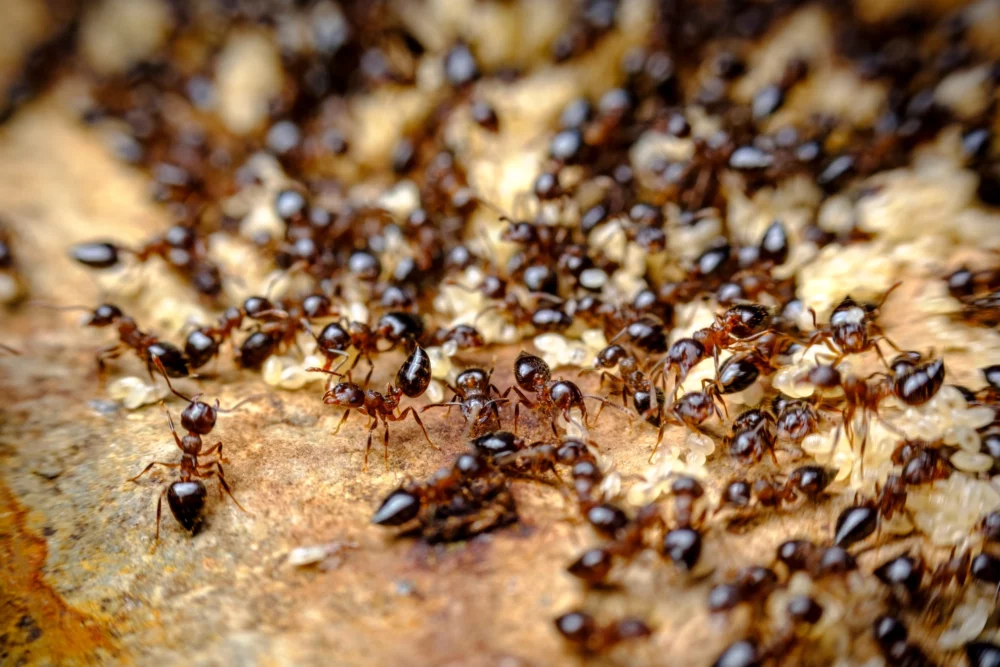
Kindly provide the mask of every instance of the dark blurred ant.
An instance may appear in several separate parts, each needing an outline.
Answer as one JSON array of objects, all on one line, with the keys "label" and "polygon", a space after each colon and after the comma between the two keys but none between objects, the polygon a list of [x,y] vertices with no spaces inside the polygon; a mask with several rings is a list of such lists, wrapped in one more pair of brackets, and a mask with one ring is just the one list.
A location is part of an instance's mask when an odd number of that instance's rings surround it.
[{"label": "dark blurred ant", "polygon": [[101,328],[117,324],[119,342],[100,348],[95,355],[100,375],[103,379],[107,360],[116,358],[121,355],[123,348],[131,348],[145,364],[151,380],[153,380],[153,368],[157,359],[162,363],[168,376],[176,378],[189,376],[189,366],[184,354],[172,344],[140,330],[134,319],[125,315],[117,306],[110,304],[102,304],[92,310],[83,306],[53,307],[59,310],[83,310],[90,313],[83,326]]},{"label": "dark blurred ant", "polygon": [[572,611],[558,617],[554,622],[557,630],[564,638],[582,652],[590,654],[604,653],[620,643],[650,636],[653,632],[644,621],[634,618],[626,618],[611,622],[605,625],[599,625],[591,615],[582,611]]},{"label": "dark blurred ant", "polygon": [[[414,407],[409,406],[397,415],[396,410],[403,395],[414,399],[425,392],[431,380],[430,358],[421,347],[417,346],[397,372],[396,384],[388,384],[385,394],[363,388],[351,382],[341,382],[326,391],[323,399],[325,404],[346,408],[333,433],[337,434],[354,409],[370,418],[370,423],[363,468],[367,471],[367,461],[374,431],[381,419],[384,429],[384,451],[386,467],[388,467],[389,422],[403,421],[410,414],[420,427],[428,443],[435,449],[439,449],[431,440],[422,421]],[[321,372],[342,378],[340,373],[320,368],[312,367],[305,369],[310,372]]]},{"label": "dark blurred ant", "polygon": [[[517,385],[510,388],[501,396],[505,398],[512,390],[518,395],[519,399],[515,405],[514,420],[514,429],[516,434],[520,407],[523,403],[531,410],[537,410],[552,416],[551,423],[553,432],[558,436],[554,412],[559,412],[567,422],[572,422],[570,412],[574,407],[581,411],[584,427],[589,426],[584,398],[589,398],[623,411],[627,415],[627,411],[601,397],[583,394],[577,385],[567,380],[551,380],[551,370],[546,362],[541,358],[522,351],[514,361],[514,374]],[[536,394],[536,401],[530,401],[522,391]]]},{"label": "dark blurred ant", "polygon": [[107,269],[120,264],[120,252],[134,255],[139,263],[144,263],[154,256],[162,258],[170,267],[186,276],[200,293],[213,297],[218,296],[222,289],[222,281],[219,269],[208,257],[208,251],[205,239],[197,234],[190,225],[174,225],[161,235],[156,236],[138,248],[134,249],[108,242],[91,242],[79,244],[72,248],[71,256],[79,263],[93,269]]},{"label": "dark blurred ant", "polygon": [[453,341],[458,350],[464,350],[475,349],[485,346],[485,341],[480,332],[472,326],[468,325],[460,324],[448,329],[440,328],[432,335],[432,344],[436,346],[441,346]]},{"label": "dark blurred ant", "polygon": [[853,556],[839,546],[833,546],[821,547],[808,540],[792,539],[786,541],[779,545],[776,551],[776,563],[781,563],[787,568],[788,574],[802,571],[807,573],[815,580],[829,576],[840,575],[857,570],[857,563]]},{"label": "dark blurred ant", "polygon": [[592,586],[602,586],[607,583],[607,579],[615,560],[630,561],[647,547],[647,535],[654,530],[663,530],[665,525],[658,507],[654,503],[640,508],[632,519],[621,513],[604,512],[601,505],[590,507],[615,516],[613,538],[603,546],[588,549],[567,567],[567,572]]},{"label": "dark blurred ant", "polygon": [[902,352],[900,348],[887,337],[875,321],[882,307],[891,293],[903,283],[897,282],[888,289],[877,304],[860,305],[849,296],[845,297],[832,311],[828,324],[822,328],[817,325],[815,312],[810,310],[815,330],[807,342],[807,349],[818,343],[823,343],[837,356],[831,365],[835,366],[843,357],[874,349],[883,363],[888,367],[888,363],[877,343],[883,340],[896,350]]},{"label": "dark blurred ant", "polygon": [[373,524],[389,527],[402,526],[415,522],[420,533],[428,542],[445,542],[470,538],[483,532],[515,522],[518,518],[514,501],[505,477],[486,458],[474,453],[463,453],[449,466],[440,469],[426,481],[406,481],[385,498],[371,520]]},{"label": "dark blurred ant", "polygon": [[711,613],[725,613],[743,604],[750,604],[757,608],[761,607],[776,588],[778,583],[778,575],[772,570],[762,566],[755,566],[743,567],[730,582],[717,584],[710,589],[708,597],[708,608]]},{"label": "dark blurred ant", "polygon": [[945,367],[942,359],[924,361],[919,353],[913,352],[908,352],[895,358],[890,365],[893,379],[892,393],[905,404],[913,406],[922,405],[931,399],[940,389],[943,384],[945,375]]},{"label": "dark blurred ant", "polygon": [[793,503],[802,496],[811,501],[816,501],[833,481],[836,475],[836,469],[813,465],[804,465],[790,472],[783,485],[766,478],[758,479],[752,483],[745,479],[738,479],[728,482],[722,492],[719,505],[715,511],[715,515],[727,508],[742,510],[749,508],[754,501],[760,506],[770,508]]},{"label": "dark blurred ant", "polygon": [[225,310],[214,326],[201,326],[191,331],[186,338],[184,351],[192,369],[198,369],[207,364],[211,359],[216,358],[223,343],[232,338],[232,334],[241,327],[244,317],[244,311],[233,306]]},{"label": "dark blurred ant", "polygon": [[[499,429],[499,412],[498,405],[507,402],[506,398],[501,398],[499,390],[491,383],[492,369],[488,372],[477,368],[471,368],[462,372],[457,376],[454,387],[447,385],[455,395],[450,401],[428,405],[421,408],[421,413],[435,407],[447,407],[450,414],[450,409],[455,406],[459,407],[468,426],[469,434],[476,435],[484,430],[493,431]],[[491,398],[492,394],[496,394],[498,398]]]}]

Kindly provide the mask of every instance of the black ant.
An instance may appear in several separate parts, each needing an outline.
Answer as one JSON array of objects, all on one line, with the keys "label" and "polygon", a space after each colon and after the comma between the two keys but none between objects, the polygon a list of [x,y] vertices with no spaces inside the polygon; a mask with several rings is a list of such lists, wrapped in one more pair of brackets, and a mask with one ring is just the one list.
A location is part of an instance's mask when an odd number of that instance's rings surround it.
[{"label": "black ant", "polygon": [[449,411],[454,406],[459,406],[473,436],[484,430],[492,431],[499,429],[499,414],[498,405],[508,401],[504,398],[490,398],[493,392],[499,397],[500,392],[490,381],[492,370],[488,372],[477,368],[471,368],[462,372],[457,376],[454,387],[447,385],[455,393],[451,401],[428,405],[422,408],[421,412],[436,407],[447,407]]},{"label": "black ant", "polygon": [[777,466],[777,459],[774,451],[776,436],[776,425],[774,419],[768,412],[758,409],[751,409],[743,412],[733,420],[730,432],[726,438],[725,443],[729,449],[730,455],[740,459],[745,459],[752,463],[759,462],[766,452]]},{"label": "black ant", "polygon": [[814,502],[834,480],[836,473],[835,469],[814,465],[806,465],[795,469],[790,473],[783,484],[764,478],[758,479],[752,483],[744,479],[733,480],[726,484],[720,498],[720,503],[715,512],[716,514],[729,507],[741,510],[749,507],[754,500],[759,506],[771,508],[795,502],[800,495]]},{"label": "black ant", "polygon": [[[323,398],[325,404],[346,408],[333,433],[337,434],[354,409],[370,418],[370,423],[363,468],[367,471],[367,461],[374,431],[381,419],[384,429],[384,447],[385,463],[388,468],[389,422],[398,422],[411,415],[420,427],[428,443],[435,449],[439,449],[431,440],[422,421],[414,407],[408,406],[398,415],[396,411],[402,397],[416,398],[425,392],[431,380],[430,356],[418,345],[397,372],[396,384],[388,384],[385,394],[365,389],[351,382],[341,382],[326,391]],[[312,372],[321,372],[342,378],[340,373],[321,368],[312,367],[305,370]]]},{"label": "black ant", "polygon": [[562,615],[554,620],[557,631],[569,642],[582,652],[591,654],[602,653],[623,642],[651,636],[652,631],[644,621],[634,618],[624,618],[601,626],[589,613],[576,610]]},{"label": "black ant", "polygon": [[658,507],[652,504],[640,508],[634,517],[630,519],[622,512],[609,511],[602,505],[595,506],[590,509],[600,509],[612,519],[603,523],[615,529],[613,531],[605,530],[606,534],[614,538],[603,546],[588,549],[567,567],[567,572],[592,586],[599,586],[605,584],[615,559],[630,561],[647,546],[647,534],[654,529],[663,529],[665,525]]},{"label": "black ant", "polygon": [[312,333],[309,319],[329,317],[336,314],[328,298],[320,294],[315,294],[307,297],[300,302],[287,302],[281,307],[277,307],[264,297],[251,297],[244,302],[243,312],[246,317],[256,320],[259,324],[254,332],[244,340],[239,349],[238,362],[244,368],[258,368],[278,349],[293,345],[298,346],[297,339],[299,332]]},{"label": "black ant", "polygon": [[772,400],[771,407],[776,417],[777,439],[782,440],[788,440],[798,445],[806,436],[819,431],[819,414],[814,405],[806,401],[789,398],[779,394]]},{"label": "black ant", "polygon": [[134,249],[108,242],[91,242],[79,244],[72,248],[71,255],[78,262],[90,268],[105,269],[119,265],[121,252],[133,254],[138,261],[143,263],[155,256],[161,257],[170,267],[188,277],[199,292],[212,297],[218,296],[223,288],[219,268],[208,259],[208,251],[205,239],[197,234],[191,226],[178,224],[170,227],[164,234],[156,236],[139,248]]},{"label": "black ant", "polygon": [[704,433],[702,424],[714,414],[723,421],[723,414],[719,407],[720,403],[725,408],[717,387],[710,381],[706,380],[707,387],[701,391],[686,393],[671,403],[668,407],[665,414],[666,418],[661,418],[656,442],[650,456],[650,461],[657,451],[668,424],[672,423],[681,425],[698,432]]},{"label": "black ant", "polygon": [[[214,428],[218,412],[230,412],[255,396],[245,399],[228,410],[220,410],[218,399],[213,406],[198,400],[198,396],[190,398],[180,393],[170,384],[168,373],[158,357],[154,362],[173,393],[190,404],[181,413],[181,425],[187,432],[183,438],[178,436],[168,408],[161,402],[162,407],[166,413],[170,430],[178,447],[183,452],[180,464],[154,461],[129,481],[136,481],[156,465],[172,468],[180,468],[180,478],[164,489],[168,499],[168,505],[176,519],[187,531],[193,533],[199,526],[207,492],[202,480],[217,476],[220,486],[220,498],[225,491],[241,511],[246,511],[234,497],[226,480],[223,466],[223,445],[221,441],[203,451],[202,436],[209,435]],[[155,541],[158,543],[163,493],[160,493],[157,505],[157,519]],[[213,459],[199,462],[199,456],[206,457],[213,455]]]},{"label": "black ant", "polygon": [[[520,397],[515,405],[514,418],[514,429],[516,434],[520,406],[524,403],[530,410],[540,410],[547,413],[560,412],[567,422],[571,421],[570,409],[577,408],[581,411],[584,425],[589,427],[584,399],[589,398],[623,411],[623,409],[601,397],[583,394],[577,385],[567,380],[551,380],[551,370],[546,362],[541,358],[522,351],[514,361],[514,373],[517,386],[511,386],[501,397],[506,397],[509,392],[513,391]],[[536,402],[529,400],[521,390],[536,394]],[[558,436],[554,415],[551,421],[552,431]]]}]

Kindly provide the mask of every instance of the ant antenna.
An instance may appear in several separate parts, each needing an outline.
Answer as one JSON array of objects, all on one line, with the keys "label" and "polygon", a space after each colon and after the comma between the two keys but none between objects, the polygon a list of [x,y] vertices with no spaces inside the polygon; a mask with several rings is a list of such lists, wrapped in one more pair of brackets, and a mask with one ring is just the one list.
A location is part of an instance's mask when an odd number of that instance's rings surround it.
[{"label": "ant antenna", "polygon": [[[153,361],[166,381],[171,392],[178,397],[190,403],[194,403],[195,400],[182,394],[173,387],[163,364],[159,357],[153,357]],[[196,399],[201,394],[195,396]]]},{"label": "ant antenna", "polygon": [[19,356],[21,355],[21,352],[14,348],[5,344],[0,343],[0,349],[12,355]]}]

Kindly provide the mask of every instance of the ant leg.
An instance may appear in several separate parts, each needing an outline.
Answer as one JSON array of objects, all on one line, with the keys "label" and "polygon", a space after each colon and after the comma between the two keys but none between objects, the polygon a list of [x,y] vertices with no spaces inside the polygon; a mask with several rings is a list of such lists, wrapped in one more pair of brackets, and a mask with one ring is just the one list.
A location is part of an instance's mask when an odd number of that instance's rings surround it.
[{"label": "ant leg", "polygon": [[422,407],[420,410],[421,413],[426,411],[432,408],[439,407],[446,407],[449,411],[445,414],[450,414],[450,410],[455,406],[460,406],[463,404],[458,401],[448,401],[450,402],[436,403],[430,404]]},{"label": "ant leg", "polygon": [[372,374],[374,369],[374,365],[370,357],[366,353],[365,359],[369,366],[368,374],[367,372],[363,386],[363,387],[367,389]]},{"label": "ant leg", "polygon": [[158,543],[159,537],[160,525],[162,513],[162,498],[169,488],[169,486],[162,490],[158,498],[156,518],[156,525],[153,549],[154,551]]},{"label": "ant leg", "polygon": [[[249,513],[238,501],[234,496],[225,478],[221,464],[216,463],[218,470],[217,476],[214,471],[205,478],[215,476],[219,481],[221,489],[225,492],[241,511],[248,514]],[[220,498],[222,495],[220,491]]]},{"label": "ant leg", "polygon": [[224,458],[223,453],[223,445],[222,441],[219,441],[209,449],[205,451],[200,453],[201,456],[206,456],[211,455],[217,451],[217,460],[224,463],[229,463],[228,459]]},{"label": "ant leg", "polygon": [[160,462],[154,461],[145,467],[142,472],[132,478],[130,478],[126,481],[133,482],[137,480],[155,466],[159,465],[170,468],[179,468],[181,464],[177,463],[172,463]]},{"label": "ant leg", "polygon": [[383,415],[384,437],[384,464],[387,470],[389,469],[388,460],[389,429],[388,423]]},{"label": "ant leg", "polygon": [[177,433],[170,413],[164,402],[160,400],[160,405],[164,410],[166,414],[168,421],[169,428],[174,438],[176,444],[181,451],[184,451],[181,441]]},{"label": "ant leg", "polygon": [[398,417],[391,420],[394,421],[402,421],[408,413],[412,415],[414,419],[420,427],[428,443],[436,450],[440,450],[440,448],[430,439],[425,427],[417,412],[413,406],[409,406],[402,411]]},{"label": "ant leg", "polygon": [[341,419],[332,433],[332,435],[336,435],[347,420],[351,412],[351,409],[346,409]]},{"label": "ant leg", "polygon": [[[592,423],[596,424],[601,412],[605,406],[607,406],[622,412],[626,415],[631,423],[633,419],[632,414],[627,408],[627,404],[621,407],[602,397],[593,395],[584,395],[585,400],[587,398],[601,402],[601,407],[599,410]],[[586,416],[585,408],[584,410],[584,415]],[[654,409],[652,406],[650,410]]]},{"label": "ant leg", "polygon": [[367,471],[367,463],[368,457],[372,443],[373,433],[378,424],[378,419],[374,418],[370,424],[366,447],[364,456],[363,471]]}]

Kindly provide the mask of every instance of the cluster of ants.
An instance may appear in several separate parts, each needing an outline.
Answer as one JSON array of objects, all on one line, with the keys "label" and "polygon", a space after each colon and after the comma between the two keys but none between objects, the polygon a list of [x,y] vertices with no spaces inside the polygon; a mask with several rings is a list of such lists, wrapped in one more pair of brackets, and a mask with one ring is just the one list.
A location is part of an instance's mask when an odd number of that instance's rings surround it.
[{"label": "cluster of ants", "polygon": [[[657,2],[647,41],[621,59],[615,86],[596,98],[573,98],[562,112],[526,201],[537,202],[539,214],[531,219],[502,216],[501,240],[514,249],[503,263],[490,243],[479,249],[473,214],[491,205],[478,194],[449,140],[455,120],[467,116],[486,139],[505,132],[509,120],[478,91],[481,79],[505,85],[531,75],[531,71],[480,63],[474,43],[450,41],[440,61],[444,89],[424,121],[412,123],[391,150],[392,177],[415,185],[420,205],[402,216],[350,194],[355,184],[330,166],[353,161],[349,97],[387,86],[410,86],[438,44],[425,44],[385,2],[342,1],[338,25],[310,4],[233,1],[193,9],[184,1],[169,3],[173,27],[157,55],[119,75],[80,77],[91,84],[82,121],[114,131],[117,156],[149,174],[153,197],[172,217],[172,226],[135,247],[100,239],[71,248],[76,262],[97,271],[156,261],[183,278],[220,317],[191,327],[180,345],[158,337],[109,302],[88,310],[88,327],[117,327],[117,340],[97,352],[99,370],[128,350],[168,381],[200,374],[230,346],[236,366],[253,371],[311,337],[324,364],[307,370],[332,377],[322,402],[342,411],[335,433],[355,411],[369,418],[364,467],[380,423],[387,468],[391,423],[412,418],[435,449],[420,414],[457,409],[467,424],[470,448],[425,481],[407,479],[386,497],[371,520],[435,542],[462,540],[518,521],[513,481],[528,478],[563,489],[603,542],[579,554],[567,569],[587,589],[610,587],[641,552],[653,551],[690,576],[702,566],[703,542],[752,516],[823,501],[836,472],[800,461],[804,439],[832,426],[863,462],[870,428],[889,402],[921,407],[945,385],[944,360],[897,348],[877,324],[881,304],[846,298],[808,332],[795,275],[777,270],[791,258],[793,240],[819,247],[867,242],[872,235],[854,224],[832,233],[814,219],[793,229],[776,219],[756,241],[740,240],[727,227],[729,199],[800,176],[820,186],[822,199],[844,192],[853,203],[874,193],[851,181],[906,165],[915,148],[953,124],[960,129],[962,165],[978,177],[976,196],[982,205],[1000,205],[994,128],[1000,69],[966,37],[975,16],[964,8],[932,19],[899,18],[874,27],[848,8],[826,4],[838,54],[864,78],[885,82],[890,91],[874,122],[860,124],[821,113],[778,127],[778,115],[810,75],[813,63],[796,56],[744,101],[738,87],[749,67],[752,44],[802,3]],[[829,543],[785,542],[773,568],[752,565],[711,590],[708,608],[716,614],[747,604],[759,612],[792,571],[824,579],[855,570],[858,545],[881,542],[881,525],[906,510],[907,491],[951,475],[950,446],[900,437],[890,476],[840,513]],[[651,459],[671,426],[719,440],[745,473],[715,489],[688,475],[671,478],[667,498],[630,512],[604,495],[605,470],[586,429],[609,407],[657,430]],[[476,325],[489,312],[524,335],[599,330],[607,342],[592,367],[602,389],[591,395],[535,355],[523,353],[514,361],[512,385],[501,393],[490,369],[466,368],[453,377],[450,401],[417,406],[433,378],[428,348],[448,343],[464,353],[487,344]],[[271,154],[291,181],[267,202],[284,229],[251,241],[276,269],[312,280],[309,292],[282,299],[253,295],[238,306],[225,302],[227,277],[212,254],[212,236],[238,233],[241,224],[222,203],[234,193],[261,184],[249,160],[259,150]],[[238,138],[213,118],[215,47],[192,51],[189,45],[252,23],[278,43],[286,79],[261,128]],[[182,527],[192,532],[199,527],[207,495],[203,480],[213,478],[231,498],[220,443],[202,448],[222,409],[169,389],[188,403],[181,416],[180,463],[152,462],[180,471],[165,489],[169,508]],[[937,568],[908,553],[875,569],[902,607],[921,605],[924,578],[936,592],[955,582],[1000,580],[994,558],[985,550],[954,556]],[[78,3],[31,54],[0,105],[0,124],[55,78],[54,63],[71,63],[84,3]],[[595,52],[619,23],[617,0],[580,0],[550,46],[553,67]],[[824,615],[817,600],[801,595],[787,603],[793,627],[774,636],[746,638],[727,648],[718,665],[756,665],[786,655]],[[638,617],[603,622],[580,608],[558,617],[555,628],[573,646],[592,654],[653,633]],[[1000,270],[966,266],[944,277],[968,324],[997,327]],[[816,345],[828,353],[792,380],[812,390],[807,399],[776,394],[730,418],[728,400],[779,372]],[[593,240],[615,226],[648,260],[641,288],[624,300],[607,287],[627,262]],[[934,91],[956,71],[983,65],[983,110],[958,115],[938,102]],[[921,664],[928,659],[896,613],[875,622],[875,642],[893,664]],[[446,287],[475,292],[486,304],[471,322],[435,327],[434,299]],[[652,132],[691,146],[686,156],[634,161],[636,141]],[[720,230],[689,263],[668,256],[677,236],[719,221]],[[707,298],[721,306],[711,325],[675,338],[682,307]],[[985,368],[986,389],[960,389],[969,404],[1000,410],[1000,368]],[[368,386],[380,355],[400,348],[408,355],[383,393]],[[885,368],[866,375],[843,369],[841,361],[872,351]],[[0,227],[0,273],[17,272],[12,236]],[[980,429],[984,452],[1000,461],[1000,423]],[[345,317],[347,301],[360,298],[375,317],[365,323]],[[1000,648],[972,642],[969,660],[988,665]],[[523,412],[546,434],[535,442],[519,436]],[[715,372],[691,391],[684,381],[704,361]],[[982,534],[995,543],[1000,521],[986,517]],[[278,26],[313,25],[291,42]],[[552,225],[542,211],[578,212]],[[352,378],[361,360],[369,367],[363,381]],[[897,353],[886,360],[883,342]]]}]

